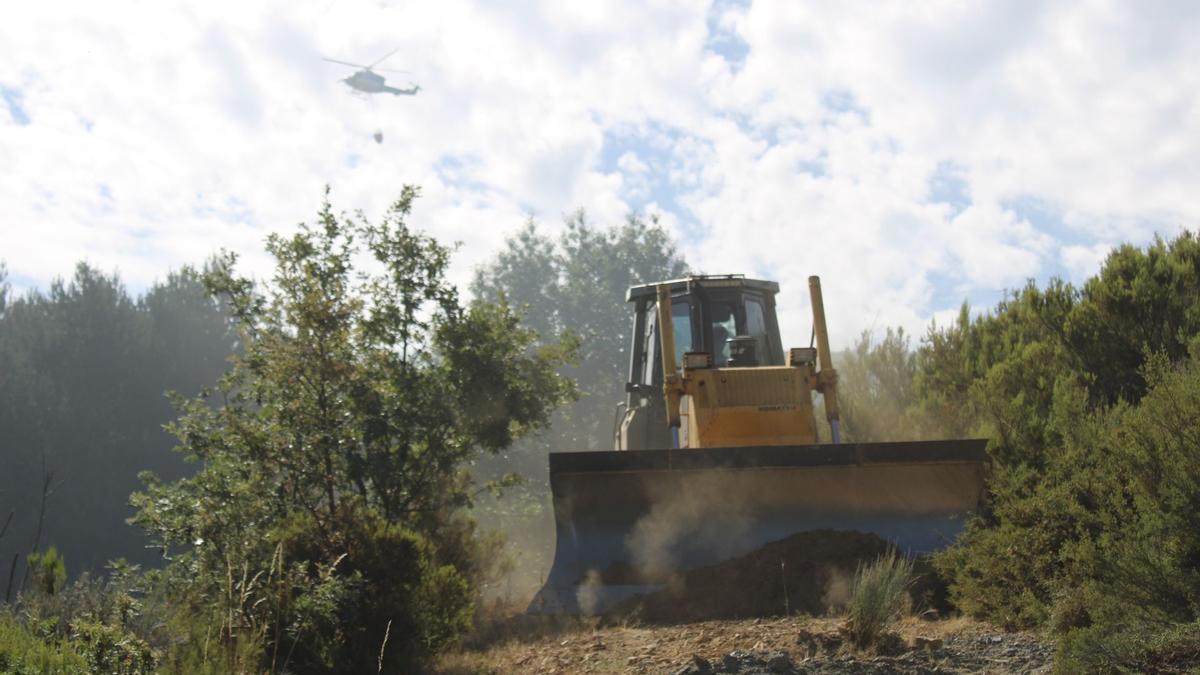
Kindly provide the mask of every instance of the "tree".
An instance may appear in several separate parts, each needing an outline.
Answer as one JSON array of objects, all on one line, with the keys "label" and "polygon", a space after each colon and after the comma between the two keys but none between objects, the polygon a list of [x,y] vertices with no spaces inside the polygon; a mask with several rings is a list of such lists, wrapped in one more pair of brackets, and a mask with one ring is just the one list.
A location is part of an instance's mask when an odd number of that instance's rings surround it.
[{"label": "tree", "polygon": [[451,251],[406,224],[417,190],[407,186],[379,223],[334,213],[327,196],[316,223],[289,237],[271,235],[266,246],[276,261],[274,277],[261,287],[235,272],[236,257],[225,253],[204,279],[210,291],[227,299],[244,349],[210,397],[180,402],[180,418],[172,426],[181,451],[202,464],[195,476],[168,485],[147,474],[147,491],[134,496],[138,523],[149,531],[172,561],[169,567],[192,613],[217,622],[227,643],[259,645],[262,662],[242,666],[315,672],[366,672],[382,661],[385,672],[409,672],[463,631],[470,619],[474,574],[484,562],[473,555],[470,523],[462,511],[475,494],[464,465],[479,454],[499,452],[525,433],[545,426],[555,406],[569,397],[572,386],[554,371],[570,354],[554,341],[535,344],[535,336],[503,302],[463,304],[445,276]]},{"label": "tree", "polygon": [[688,269],[667,232],[653,217],[649,221],[632,214],[622,225],[601,229],[591,224],[581,210],[568,218],[557,240],[543,234],[532,220],[506,242],[505,250],[477,271],[470,290],[477,297],[494,301],[503,298],[521,311],[524,322],[538,333],[539,339],[550,343],[570,336],[579,340],[578,360],[562,371],[578,384],[580,400],[560,412],[554,428],[560,450],[612,449],[614,404],[623,399],[628,363],[631,315],[625,295],[629,286],[684,276]]},{"label": "tree", "polygon": [[1063,338],[1075,361],[1076,368],[1087,381],[1089,392],[1094,403],[1110,405],[1120,400],[1137,401],[1147,392],[1147,385],[1143,372],[1147,354],[1163,354],[1173,362],[1185,358],[1200,335],[1200,240],[1195,233],[1187,231],[1170,241],[1158,238],[1144,249],[1125,244],[1111,251],[1099,273],[1084,284],[1080,301],[1063,323]]},{"label": "tree", "polygon": [[0,260],[0,320],[5,315],[8,303],[8,295],[10,291],[10,286],[7,280],[8,274],[6,264]]},{"label": "tree", "polygon": [[845,440],[849,442],[866,442],[912,440],[929,437],[914,423],[911,409],[915,403],[914,382],[916,371],[916,358],[909,344],[909,338],[902,328],[896,329],[888,327],[882,340],[875,342],[871,333],[864,331],[852,350],[844,350],[837,361],[839,380],[838,395]]},{"label": "tree", "polygon": [[[1014,626],[1032,626],[1049,622],[1067,637],[1074,658],[1091,651],[1105,657],[1119,642],[1126,655],[1140,653],[1153,635],[1126,631],[1131,626],[1192,625],[1200,616],[1200,596],[1194,592],[1200,573],[1200,541],[1193,536],[1200,481],[1193,469],[1197,453],[1195,428],[1200,412],[1197,360],[1200,345],[1200,241],[1186,231],[1172,241],[1157,240],[1143,249],[1125,245],[1112,250],[1100,272],[1078,289],[1057,280],[1040,289],[1032,283],[1007,298],[990,313],[971,319],[965,311],[955,327],[932,332],[918,354],[917,392],[922,403],[944,405],[957,420],[976,414],[978,430],[990,436],[993,468],[988,501],[954,548],[940,555],[939,564],[950,578],[953,599],[964,611]],[[1081,671],[1102,669],[1095,660],[1067,666]]]},{"label": "tree", "polygon": [[[117,274],[107,274],[81,262],[71,277],[54,281],[47,290],[29,290],[8,299],[0,318],[0,451],[5,463],[0,473],[0,512],[16,514],[0,549],[0,579],[29,577],[28,571],[18,570],[30,550],[52,542],[72,563],[72,573],[100,570],[106,561],[120,557],[147,564],[154,559],[143,533],[125,523],[132,512],[121,497],[137,489],[139,470],[150,469],[173,480],[187,472],[187,465],[169,451],[173,444],[161,426],[171,419],[173,410],[163,391],[173,389],[192,395],[218,378],[235,346],[225,311],[203,291],[199,272],[187,266],[170,274],[139,297],[131,296]],[[53,474],[52,486],[44,478]]]}]

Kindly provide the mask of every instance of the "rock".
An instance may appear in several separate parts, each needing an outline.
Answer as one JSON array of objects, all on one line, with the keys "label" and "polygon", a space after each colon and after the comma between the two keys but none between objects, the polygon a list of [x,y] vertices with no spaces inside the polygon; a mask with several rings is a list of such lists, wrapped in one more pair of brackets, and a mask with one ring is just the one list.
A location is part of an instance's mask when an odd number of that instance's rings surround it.
[{"label": "rock", "polygon": [[808,657],[814,657],[818,656],[820,652],[834,653],[842,646],[843,642],[842,638],[836,635],[811,632],[807,630],[799,630],[796,641],[798,645],[802,647],[804,655]]},{"label": "rock", "polygon": [[770,671],[774,673],[787,673],[794,669],[790,656],[784,652],[773,652],[767,656],[767,666]]},{"label": "rock", "polygon": [[939,638],[935,638],[920,636],[914,636],[911,641],[911,648],[917,650],[927,650],[931,651],[943,648],[943,640]]},{"label": "rock", "polygon": [[694,672],[701,674],[706,675],[712,672],[712,667],[709,661],[701,656],[693,654],[691,667],[695,669]]},{"label": "rock", "polygon": [[[710,672],[734,675],[793,675],[799,672],[806,672],[797,669],[789,654],[782,651],[748,651],[736,650],[724,656],[720,668]],[[688,673],[697,673],[702,671],[689,669]]]},{"label": "rock", "polygon": [[874,646],[876,654],[883,655],[895,655],[903,653],[906,647],[904,639],[897,633],[890,631],[884,631],[877,639]]}]

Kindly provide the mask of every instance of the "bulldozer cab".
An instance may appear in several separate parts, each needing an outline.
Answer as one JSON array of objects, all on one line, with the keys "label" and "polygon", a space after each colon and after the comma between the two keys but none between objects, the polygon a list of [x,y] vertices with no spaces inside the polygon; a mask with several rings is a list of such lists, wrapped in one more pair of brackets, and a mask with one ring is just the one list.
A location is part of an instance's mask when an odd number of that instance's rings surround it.
[{"label": "bulldozer cab", "polygon": [[668,285],[671,296],[671,316],[675,347],[674,364],[682,363],[685,352],[702,352],[711,355],[712,365],[719,368],[734,367],[783,366],[785,359],[775,309],[775,296],[780,289],[776,282],[744,278],[740,275],[696,276],[660,283],[635,286],[628,289],[627,300],[634,305],[629,375],[626,385],[625,413],[615,433],[615,450],[663,449],[672,447],[663,394],[664,359],[662,354],[656,294],[659,286]]}]

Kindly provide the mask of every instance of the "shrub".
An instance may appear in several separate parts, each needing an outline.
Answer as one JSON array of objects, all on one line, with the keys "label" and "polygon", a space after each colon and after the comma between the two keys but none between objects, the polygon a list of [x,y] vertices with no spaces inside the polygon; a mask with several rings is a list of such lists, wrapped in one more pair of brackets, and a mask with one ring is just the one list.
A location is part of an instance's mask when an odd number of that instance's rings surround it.
[{"label": "shrub", "polygon": [[1118,673],[1171,673],[1196,672],[1200,667],[1200,623],[1191,623],[1169,626],[1129,623],[1121,625],[1113,624],[1096,625],[1070,631],[1060,639],[1056,663],[1057,672]]},{"label": "shrub", "polygon": [[62,588],[66,580],[65,561],[53,545],[44,553],[32,553],[27,556],[28,567],[32,572],[33,584],[36,589],[48,596],[52,596]]},{"label": "shrub", "polygon": [[116,626],[94,621],[85,621],[76,626],[73,636],[73,645],[85,658],[89,672],[116,675],[150,675],[155,672],[156,661],[155,654],[145,642]]},{"label": "shrub", "polygon": [[98,581],[85,574],[71,584],[66,585],[63,559],[51,547],[46,553],[29,556],[34,582],[31,592],[21,595],[16,606],[0,609],[0,673],[65,673],[110,673],[114,675],[141,675],[156,672],[157,654],[147,641],[135,633],[146,625],[141,621],[140,603],[130,594],[136,569],[116,564],[109,581]]},{"label": "shrub", "polygon": [[83,675],[90,672],[85,659],[55,636],[40,636],[12,616],[7,609],[0,609],[0,672],[18,675],[41,675],[46,672],[67,675]]},{"label": "shrub", "polygon": [[285,565],[300,565],[309,572],[282,600],[288,608],[280,613],[291,621],[283,653],[290,653],[290,662],[281,657],[277,665],[303,672],[410,672],[426,664],[431,656],[449,646],[470,628],[473,605],[471,584],[455,566],[439,563],[436,549],[424,536],[397,524],[387,522],[369,509],[349,510],[339,529],[344,534],[344,554],[327,565],[309,565],[305,561],[320,560],[321,532],[313,518],[295,516],[282,540]]},{"label": "shrub", "polygon": [[908,557],[897,554],[893,549],[872,562],[859,565],[853,582],[848,610],[847,632],[851,642],[861,648],[871,647],[878,643],[887,625],[899,617],[907,599],[907,591],[912,579],[913,563]]},{"label": "shrub", "polygon": [[1044,468],[1000,467],[993,480],[989,520],[979,519],[965,531],[957,546],[936,556],[940,568],[951,578],[952,599],[963,611],[1014,627],[1048,626],[1060,639],[1060,666],[1064,672],[1152,672],[1200,666],[1200,499],[1200,359],[1172,362],[1160,355],[1150,355],[1141,374],[1149,389],[1139,402],[1092,408],[1082,388],[1058,387],[1051,424],[1058,441],[1046,447]]},{"label": "shrub", "polygon": [[[507,304],[464,303],[445,276],[451,251],[405,224],[416,190],[408,187],[379,224],[336,214],[326,202],[315,225],[267,241],[277,269],[269,284],[235,274],[235,256],[221,255],[203,278],[209,291],[228,301],[243,347],[217,388],[194,400],[177,399],[181,418],[169,428],[181,440],[177,450],[203,463],[197,474],[168,485],[147,473],[147,491],[132,496],[136,518],[171,561],[165,572],[176,584],[169,595],[195,617],[185,622],[210,633],[245,669],[318,673],[419,671],[429,655],[449,645],[469,627],[475,581],[484,568],[465,512],[475,492],[468,466],[481,454],[499,452],[524,433],[544,428],[555,405],[569,398],[574,388],[555,371],[573,352],[573,344],[540,344]],[[259,659],[241,660],[252,643],[263,647]],[[181,655],[180,663],[195,662],[195,652]]]}]

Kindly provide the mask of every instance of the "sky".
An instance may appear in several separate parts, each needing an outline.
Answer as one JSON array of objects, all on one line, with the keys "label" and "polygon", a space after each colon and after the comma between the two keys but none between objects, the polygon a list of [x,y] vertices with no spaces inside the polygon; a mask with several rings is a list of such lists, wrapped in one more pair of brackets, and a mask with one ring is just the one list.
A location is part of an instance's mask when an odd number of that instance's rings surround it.
[{"label": "sky", "polygon": [[[247,271],[266,275],[265,236],[313,219],[328,184],[336,208],[379,215],[407,183],[422,189],[411,223],[445,242],[460,242],[452,274],[461,284],[531,217],[553,234],[567,214],[582,208],[596,225],[616,224],[629,212],[658,215],[695,270],[777,279],[784,341],[807,344],[810,322],[806,278],[820,274],[834,346],[847,346],[861,333],[898,325],[919,337],[934,318],[945,324],[965,299],[982,312],[1029,279],[1082,281],[1098,270],[1110,248],[1200,227],[1200,2],[802,1],[402,2],[370,0],[153,2],[116,1],[22,3],[6,10],[0,31],[0,254],[16,289],[42,288],[83,260],[120,275],[134,292],[222,248],[238,252]],[[321,57],[368,64],[392,51],[388,84],[423,87],[416,97],[356,95],[339,80],[353,71]]]}]

